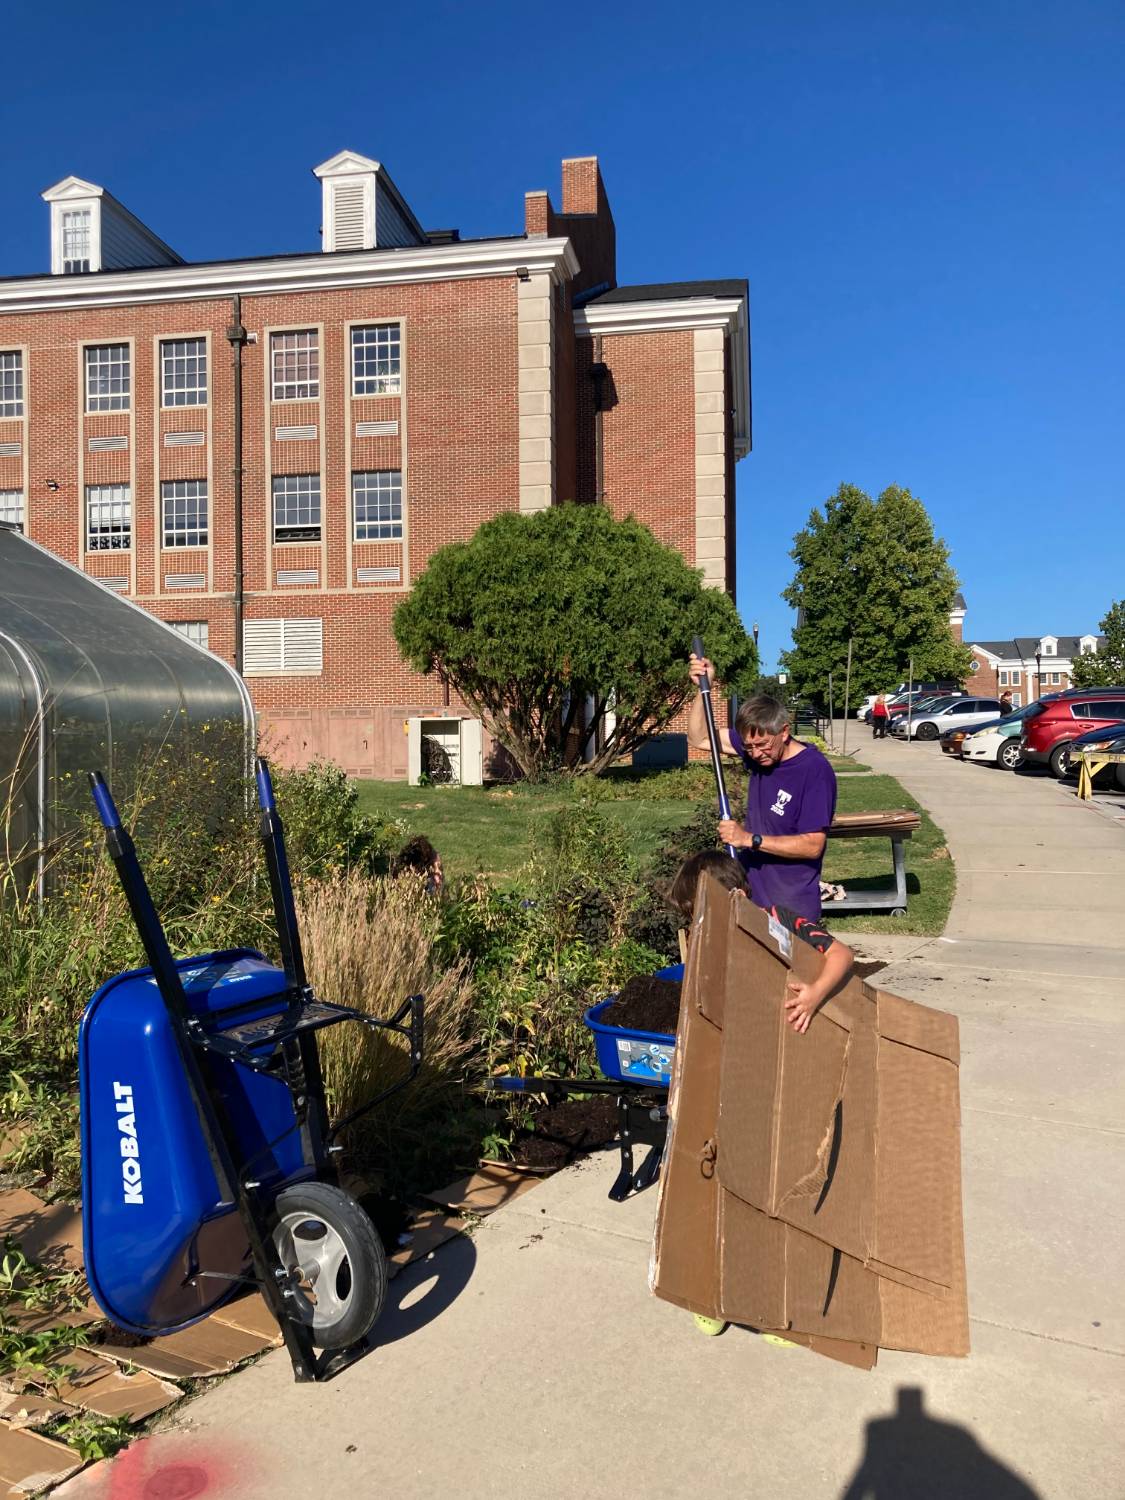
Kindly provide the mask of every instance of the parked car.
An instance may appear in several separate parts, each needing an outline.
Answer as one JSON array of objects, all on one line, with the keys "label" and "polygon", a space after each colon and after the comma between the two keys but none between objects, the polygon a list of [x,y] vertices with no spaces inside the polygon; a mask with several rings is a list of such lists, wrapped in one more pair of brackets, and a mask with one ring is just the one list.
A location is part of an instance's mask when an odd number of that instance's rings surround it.
[{"label": "parked car", "polygon": [[999,699],[959,697],[943,700],[926,707],[919,713],[912,713],[909,719],[901,717],[894,720],[891,727],[892,736],[906,738],[909,730],[910,737],[922,740],[937,740],[943,731],[958,727],[973,728],[999,716]]},{"label": "parked car", "polygon": [[951,695],[927,696],[904,707],[895,709],[890,720],[890,731],[905,736],[907,721],[937,711],[965,698],[964,694]]},{"label": "parked car", "polygon": [[[1069,767],[1068,774],[1077,776],[1079,768],[1079,758],[1082,751],[1105,751],[1112,754],[1125,754],[1125,724],[1116,724],[1106,728],[1095,729],[1071,742],[1068,755]],[[1125,765],[1111,764],[1101,768],[1094,776],[1095,783],[1103,784],[1115,782],[1125,790]]]},{"label": "parked car", "polygon": [[[930,685],[922,688],[916,687],[912,692],[902,690],[887,699],[890,718],[906,713],[912,705],[915,711],[923,703],[930,703],[939,697],[946,698],[965,696],[961,690],[954,688],[947,690]],[[871,710],[867,709],[864,715],[866,722],[870,723],[872,717]]]},{"label": "parked car", "polygon": [[965,743],[977,732],[972,728],[958,725],[941,733],[939,740],[940,748],[944,754],[950,754],[963,759]]},{"label": "parked car", "polygon": [[1125,687],[1099,687],[1091,689],[1072,689],[1032,705],[1024,724],[1023,747],[1024,759],[1031,764],[1048,765],[1055,776],[1062,780],[1070,771],[1070,750],[1075,740],[1093,730],[1107,728],[1125,721]]},{"label": "parked car", "polygon": [[1022,761],[1021,739],[1022,719],[1009,716],[994,723],[988,723],[969,733],[962,747],[962,760],[990,764],[1000,768],[1014,770]]}]

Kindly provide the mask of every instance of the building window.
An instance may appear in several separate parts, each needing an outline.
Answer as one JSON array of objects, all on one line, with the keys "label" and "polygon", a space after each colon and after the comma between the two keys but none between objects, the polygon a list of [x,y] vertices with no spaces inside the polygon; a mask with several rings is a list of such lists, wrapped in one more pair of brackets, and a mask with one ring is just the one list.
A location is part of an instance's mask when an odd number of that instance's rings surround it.
[{"label": "building window", "polygon": [[162,405],[166,408],[203,406],[207,404],[207,354],[206,339],[198,339],[165,341],[161,343]]},{"label": "building window", "polygon": [[320,475],[275,476],[273,481],[274,542],[317,542],[321,536],[321,500]]},{"label": "building window", "polygon": [[272,396],[273,401],[313,399],[319,398],[319,357],[318,336],[316,330],[271,334]]},{"label": "building window", "polygon": [[1014,687],[1020,684],[1021,680],[1021,671],[1018,669],[1000,669],[998,672],[998,684],[1002,687],[1007,686]]},{"label": "building window", "polygon": [[1042,655],[1047,656],[1056,654],[1055,644],[1052,642],[1044,642],[1043,644]]},{"label": "building window", "polygon": [[131,493],[129,485],[104,485],[86,487],[87,517],[87,551],[128,549],[131,545]]},{"label": "building window", "polygon": [[400,471],[372,471],[352,474],[354,537],[356,541],[395,540],[402,538],[402,484]]},{"label": "building window", "polygon": [[163,548],[206,547],[208,540],[208,497],[206,481],[200,480],[162,482]]},{"label": "building window", "polygon": [[0,352],[0,417],[13,418],[23,417],[24,412],[23,364],[21,351]]},{"label": "building window", "polygon": [[0,522],[16,527],[22,532],[24,525],[24,496],[21,490],[0,490]]},{"label": "building window", "polygon": [[88,347],[85,352],[86,364],[86,408],[87,412],[124,411],[130,408],[131,376],[130,349],[128,343]]},{"label": "building window", "polygon": [[90,271],[91,219],[91,210],[81,210],[63,211],[61,217],[62,241],[62,268],[65,275]]},{"label": "building window", "polygon": [[322,673],[323,667],[323,623],[322,619],[277,618],[245,621],[243,628],[243,675],[309,675]]},{"label": "building window", "polygon": [[207,621],[177,621],[169,622],[174,630],[196,645],[209,649],[209,625]]},{"label": "building window", "polygon": [[1022,707],[1022,695],[1019,691],[1012,694],[1012,708],[1018,708]]},{"label": "building window", "polygon": [[1045,673],[1045,679],[1048,684],[1052,686],[1059,686],[1062,680],[1062,674],[1058,672]]},{"label": "building window", "polygon": [[398,395],[401,390],[401,337],[399,324],[390,324],[356,328],[352,329],[352,368],[354,396]]}]

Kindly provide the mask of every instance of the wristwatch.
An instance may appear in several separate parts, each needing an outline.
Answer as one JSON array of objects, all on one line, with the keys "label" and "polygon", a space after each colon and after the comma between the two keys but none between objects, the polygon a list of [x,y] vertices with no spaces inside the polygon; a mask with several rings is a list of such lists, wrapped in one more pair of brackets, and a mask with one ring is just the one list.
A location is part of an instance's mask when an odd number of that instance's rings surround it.
[{"label": "wristwatch", "polygon": [[760,833],[754,833],[751,839],[751,847],[752,851],[756,852],[760,851],[763,837]]}]

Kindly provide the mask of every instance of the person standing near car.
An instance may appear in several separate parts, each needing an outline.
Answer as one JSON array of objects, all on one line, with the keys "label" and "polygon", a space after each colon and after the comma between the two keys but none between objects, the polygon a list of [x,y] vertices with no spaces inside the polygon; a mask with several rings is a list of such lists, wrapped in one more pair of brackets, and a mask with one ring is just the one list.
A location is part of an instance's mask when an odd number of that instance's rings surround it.
[{"label": "person standing near car", "polygon": [[[837,793],[836,776],[826,757],[817,748],[792,738],[787,708],[772,697],[757,695],[740,704],[731,729],[719,729],[720,749],[739,758],[751,773],[744,826],[732,819],[718,822],[718,837],[736,850],[745,868],[751,899],[766,911],[778,905],[814,922],[821,918],[820,878],[828,828],[834,817]],[[700,750],[710,748],[701,696],[696,697],[688,713],[688,742]],[[696,684],[705,676],[713,680],[713,664],[692,654],[689,660],[689,673]]]},{"label": "person standing near car", "polygon": [[872,708],[872,723],[873,739],[885,738],[889,717],[889,712],[884,694],[879,694]]},{"label": "person standing near car", "polygon": [[1011,691],[1005,691],[1000,695],[999,704],[1000,715],[1005,716],[1011,713],[1013,708],[1013,700]]}]

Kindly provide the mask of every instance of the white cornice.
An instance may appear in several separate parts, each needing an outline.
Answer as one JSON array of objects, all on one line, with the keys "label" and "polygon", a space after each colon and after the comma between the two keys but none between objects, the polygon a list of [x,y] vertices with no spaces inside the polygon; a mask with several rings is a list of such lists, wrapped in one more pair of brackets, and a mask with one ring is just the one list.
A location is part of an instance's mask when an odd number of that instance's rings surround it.
[{"label": "white cornice", "polygon": [[748,310],[746,297],[698,297],[672,300],[638,302],[613,302],[602,305],[592,304],[574,311],[575,329],[578,336],[614,335],[721,328],[730,338],[734,408],[734,451],[736,460],[745,457],[751,446]]},{"label": "white cornice", "polygon": [[357,174],[378,173],[381,169],[381,163],[349,150],[343,150],[324,162],[312,168],[313,175],[320,179],[330,176]]},{"label": "white cornice", "polygon": [[61,180],[41,193],[42,199],[48,203],[102,197],[106,191],[100,186],[71,175]]},{"label": "white cornice", "polygon": [[579,264],[569,239],[555,238],[474,242],[383,251],[323,254],[207,265],[186,265],[72,276],[55,275],[0,283],[0,314],[213,299],[235,294],[250,295],[514,275],[517,269],[550,274],[554,281],[569,279],[578,273]]}]

